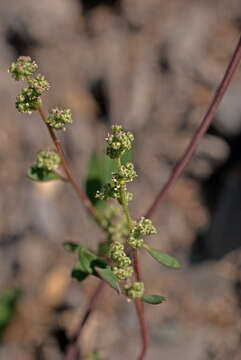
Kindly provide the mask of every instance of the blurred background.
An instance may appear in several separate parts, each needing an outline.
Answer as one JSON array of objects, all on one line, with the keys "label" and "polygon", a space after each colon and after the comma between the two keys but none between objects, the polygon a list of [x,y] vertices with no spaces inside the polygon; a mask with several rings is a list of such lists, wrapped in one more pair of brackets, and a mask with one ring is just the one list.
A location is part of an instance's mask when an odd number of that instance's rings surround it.
[{"label": "blurred background", "polygon": [[[0,5],[0,99],[1,117],[0,142],[0,360],[62,360],[67,338],[74,332],[98,281],[89,278],[81,284],[70,279],[70,272],[76,258],[63,249],[62,243],[68,239],[95,247],[103,235],[89,219],[71,187],[63,183],[55,182],[44,184],[32,183],[26,175],[27,169],[34,163],[36,154],[39,150],[53,147],[45,127],[37,114],[29,115],[17,113],[14,105],[16,96],[22,85],[13,81],[7,72],[10,63],[21,55],[29,55],[37,61],[40,72],[46,76],[52,86],[47,96],[42,97],[45,111],[55,106],[71,108],[74,122],[64,134],[58,134],[74,173],[80,184],[84,185],[90,157],[94,150],[103,151],[105,137],[112,123],[120,123],[135,134],[134,160],[139,176],[129,188],[135,194],[130,210],[135,218],[144,214],[185,148],[198,125],[223,75],[240,35],[241,25],[241,13],[240,0],[50,0],[33,1],[1,0]],[[179,271],[164,268],[143,253],[142,265],[147,291],[167,296],[169,300],[159,306],[145,306],[150,334],[150,347],[147,360],[178,358],[188,360],[237,360],[241,358],[241,279],[240,275],[241,261],[241,69],[239,68],[207,134],[203,138],[194,157],[152,219],[159,232],[149,244],[178,258],[182,265]],[[91,354],[97,349],[103,360],[135,359],[139,350],[139,331],[134,306],[116,295],[107,286],[95,310],[86,326],[82,339],[82,359],[94,359]]]}]

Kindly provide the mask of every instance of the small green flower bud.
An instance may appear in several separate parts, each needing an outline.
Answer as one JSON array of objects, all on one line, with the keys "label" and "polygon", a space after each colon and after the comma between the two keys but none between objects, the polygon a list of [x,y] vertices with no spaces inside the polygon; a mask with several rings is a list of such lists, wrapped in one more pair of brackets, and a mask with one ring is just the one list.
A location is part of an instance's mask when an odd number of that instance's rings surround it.
[{"label": "small green flower bud", "polygon": [[47,124],[51,127],[57,130],[61,130],[61,129],[65,130],[64,124],[70,124],[72,123],[72,119],[71,112],[69,109],[64,110],[60,110],[57,108],[54,109],[50,110],[49,113],[50,115],[47,120]]},{"label": "small green flower bud", "polygon": [[42,168],[49,170],[56,170],[59,166],[61,162],[61,161],[60,157],[56,151],[40,151],[37,155],[37,167]]},{"label": "small green flower bud", "polygon": [[28,77],[32,76],[35,71],[37,70],[38,66],[34,60],[33,62],[29,56],[22,56],[17,59],[17,62],[11,64],[8,70],[9,74],[10,72],[12,76],[16,81],[24,80],[27,76]]},{"label": "small green flower bud", "polygon": [[124,268],[119,268],[115,266],[113,268],[112,266],[112,271],[116,277],[120,280],[126,280],[132,277],[133,273],[133,268],[132,266],[128,266]]},{"label": "small green flower bud", "polygon": [[134,136],[129,132],[124,132],[122,126],[118,125],[113,125],[112,128],[113,134],[109,135],[106,139],[107,144],[107,148],[106,152],[108,156],[112,159],[114,159],[118,158],[123,155],[126,150],[130,150],[132,146],[131,143],[134,139]]},{"label": "small green flower bud", "polygon": [[127,296],[133,299],[137,298],[141,298],[144,294],[144,283],[142,282],[134,282],[133,284],[129,285],[125,285],[124,289],[125,289]]}]

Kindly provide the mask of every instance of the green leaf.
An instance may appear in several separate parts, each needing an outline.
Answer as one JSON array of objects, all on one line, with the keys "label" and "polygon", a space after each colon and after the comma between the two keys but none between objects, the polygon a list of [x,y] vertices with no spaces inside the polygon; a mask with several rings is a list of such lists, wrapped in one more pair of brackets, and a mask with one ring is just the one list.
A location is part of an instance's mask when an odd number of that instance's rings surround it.
[{"label": "green leaf", "polygon": [[92,262],[96,260],[98,258],[95,255],[81,250],[80,252],[79,250],[79,260],[80,266],[81,266],[83,271],[87,273],[92,274],[93,273],[93,269]]},{"label": "green leaf", "polygon": [[168,267],[179,268],[180,266],[179,261],[174,258],[170,256],[167,254],[163,253],[158,250],[151,248],[147,246],[145,246],[146,249],[153,258],[163,265],[167,266]]},{"label": "green leaf", "polygon": [[16,303],[20,295],[20,290],[18,289],[13,289],[4,293],[0,298],[0,336],[2,335],[6,327],[10,321],[12,317]]},{"label": "green leaf", "polygon": [[39,168],[36,166],[32,166],[28,171],[28,176],[29,176],[31,180],[36,181],[46,182],[47,181],[58,180],[62,178],[59,175],[52,171],[46,170],[48,169]]},{"label": "green leaf", "polygon": [[101,278],[114,288],[117,292],[119,294],[121,293],[119,283],[117,278],[113,273],[110,268],[110,267],[103,268],[97,267],[95,267],[95,269],[100,278]]},{"label": "green leaf", "polygon": [[152,304],[154,305],[159,304],[166,300],[166,298],[162,296],[158,295],[144,295],[142,298],[143,301],[147,303]]},{"label": "green leaf", "polygon": [[82,281],[89,275],[99,276],[95,270],[96,265],[97,266],[101,268],[105,268],[106,267],[106,263],[105,263],[94,254],[93,254],[86,248],[81,245],[79,245],[78,252],[79,259],[72,270],[72,272],[71,276],[79,281]]},{"label": "green leaf", "polygon": [[96,206],[99,201],[100,203],[99,199],[95,197],[97,190],[100,190],[104,183],[103,184],[102,177],[102,172],[101,168],[102,164],[95,151],[93,151],[91,156],[88,167],[86,180],[85,183],[85,190],[87,195],[94,206]]},{"label": "green leaf", "polygon": [[66,250],[72,252],[77,252],[79,250],[80,246],[81,245],[71,242],[65,242],[63,245]]},{"label": "green leaf", "polygon": [[127,162],[132,162],[133,156],[133,149],[129,149],[131,150],[127,150],[123,155],[121,158],[121,162],[124,166]]},{"label": "green leaf", "polygon": [[83,271],[82,268],[81,264],[78,261],[73,268],[72,270],[71,277],[77,280],[78,281],[82,281],[86,279],[90,274]]}]

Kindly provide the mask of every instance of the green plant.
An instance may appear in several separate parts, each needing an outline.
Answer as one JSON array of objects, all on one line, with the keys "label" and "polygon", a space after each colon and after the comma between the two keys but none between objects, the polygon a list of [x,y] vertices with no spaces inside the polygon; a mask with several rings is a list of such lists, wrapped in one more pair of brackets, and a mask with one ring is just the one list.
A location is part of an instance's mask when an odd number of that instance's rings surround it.
[{"label": "green plant", "polygon": [[[172,183],[176,180],[191,157],[199,141],[207,129],[224,94],[240,61],[241,55],[241,40],[239,42],[230,64],[209,108],[201,124],[194,135],[188,147],[171,174],[169,179],[154,200],[151,206],[143,217],[133,220],[128,209],[128,202],[132,200],[132,195],[127,190],[127,183],[133,181],[137,174],[130,159],[124,161],[124,156],[130,152],[134,138],[132,134],[123,130],[121,125],[112,125],[112,133],[107,136],[106,140],[107,144],[105,157],[99,160],[97,155],[93,154],[86,184],[86,193],[81,189],[73,176],[61,146],[54,131],[65,130],[65,126],[72,123],[70,110],[60,110],[56,108],[48,112],[50,116],[46,117],[41,106],[42,102],[41,96],[49,89],[49,84],[41,74],[33,77],[38,65],[28,57],[20,57],[17,62],[10,65],[9,71],[15,80],[19,81],[26,80],[28,87],[23,89],[17,97],[16,106],[19,112],[25,112],[30,114],[34,111],[38,111],[49,132],[51,138],[57,151],[47,150],[38,153],[35,165],[29,170],[28,174],[33,181],[63,180],[71,184],[90,215],[105,234],[106,240],[99,244],[98,253],[84,245],[70,242],[64,244],[65,248],[77,255],[77,260],[71,274],[77,281],[82,281],[91,275],[103,280],[97,287],[87,308],[86,313],[75,334],[69,342],[66,353],[66,360],[74,359],[77,352],[77,341],[83,329],[85,324],[99,297],[105,282],[114,288],[118,294],[122,295],[135,302],[140,325],[142,340],[142,349],[138,359],[141,360],[145,357],[148,344],[147,331],[144,315],[143,302],[151,304],[160,304],[166,299],[160,295],[146,295],[141,275],[139,260],[139,254],[141,250],[147,251],[153,258],[161,264],[170,267],[179,268],[179,262],[170,256],[150,247],[147,242],[148,236],[156,234],[156,230],[150,219],[155,210],[167,193]],[[115,203],[106,204],[108,199],[113,199]],[[59,171],[64,170],[64,175]],[[99,170],[105,168],[104,172]]]}]

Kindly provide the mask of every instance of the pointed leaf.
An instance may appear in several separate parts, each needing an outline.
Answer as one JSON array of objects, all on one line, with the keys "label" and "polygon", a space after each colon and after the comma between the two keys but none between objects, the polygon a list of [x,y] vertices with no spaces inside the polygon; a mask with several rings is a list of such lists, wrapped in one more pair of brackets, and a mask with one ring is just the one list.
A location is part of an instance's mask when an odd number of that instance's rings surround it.
[{"label": "pointed leaf", "polygon": [[46,182],[47,181],[58,180],[62,178],[59,175],[52,171],[46,169],[40,168],[36,167],[38,166],[32,166],[28,171],[28,176],[29,176],[31,180],[36,181]]},{"label": "pointed leaf", "polygon": [[110,268],[110,267],[103,268],[97,267],[95,267],[95,269],[100,278],[101,278],[114,288],[118,293],[119,295],[120,293],[120,288],[117,277],[114,275]]},{"label": "pointed leaf", "polygon": [[144,295],[142,298],[143,301],[147,303],[152,304],[154,305],[159,304],[166,300],[166,298],[162,296],[158,295]]},{"label": "pointed leaf", "polygon": [[153,258],[163,265],[167,266],[168,267],[179,268],[180,266],[179,261],[174,258],[170,256],[167,254],[160,252],[161,251],[145,246],[146,249]]},{"label": "pointed leaf", "polygon": [[77,252],[79,250],[80,246],[81,245],[71,242],[65,242],[63,245],[66,250],[72,252]]}]

